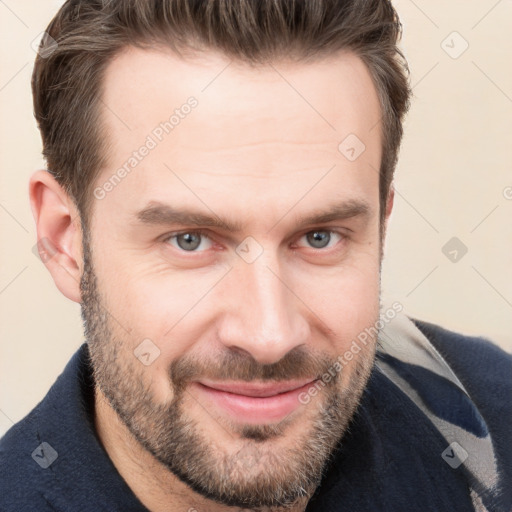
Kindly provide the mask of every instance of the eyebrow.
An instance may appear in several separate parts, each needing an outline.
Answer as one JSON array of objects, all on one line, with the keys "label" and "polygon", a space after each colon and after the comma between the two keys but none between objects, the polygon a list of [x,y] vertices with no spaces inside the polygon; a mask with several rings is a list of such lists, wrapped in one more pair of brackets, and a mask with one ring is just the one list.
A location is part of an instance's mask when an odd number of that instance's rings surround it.
[{"label": "eyebrow", "polygon": [[[156,201],[150,201],[145,207],[136,213],[135,217],[139,223],[146,225],[176,225],[217,228],[229,232],[238,233],[243,230],[243,224],[239,221],[222,219],[213,212],[207,213],[183,208],[176,208],[170,205]],[[366,220],[371,216],[373,210],[369,203],[363,200],[352,199],[323,209],[316,210],[308,214],[294,217],[294,222],[301,226],[326,223],[337,220],[343,220],[356,217],[360,217]],[[286,213],[275,225],[280,222],[289,213]]]}]

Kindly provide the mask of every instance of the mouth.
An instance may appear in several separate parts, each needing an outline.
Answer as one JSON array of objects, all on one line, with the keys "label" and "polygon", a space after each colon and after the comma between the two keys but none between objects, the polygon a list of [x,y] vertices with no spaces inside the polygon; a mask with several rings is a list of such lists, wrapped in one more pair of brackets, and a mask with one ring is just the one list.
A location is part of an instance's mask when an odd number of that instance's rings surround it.
[{"label": "mouth", "polygon": [[225,415],[242,422],[251,423],[264,423],[280,421],[297,409],[301,404],[299,396],[307,391],[316,381],[315,377],[309,379],[272,383],[224,382],[203,380],[192,383],[199,393],[208,399],[205,405],[211,405]]}]

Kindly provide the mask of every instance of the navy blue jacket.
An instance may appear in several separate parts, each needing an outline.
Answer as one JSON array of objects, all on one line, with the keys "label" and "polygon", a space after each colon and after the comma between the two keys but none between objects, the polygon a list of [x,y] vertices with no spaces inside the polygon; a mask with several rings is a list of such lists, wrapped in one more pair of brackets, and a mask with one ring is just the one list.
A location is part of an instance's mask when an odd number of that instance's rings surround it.
[{"label": "navy blue jacket", "polygon": [[[462,467],[455,469],[440,456],[446,448],[446,442],[428,419],[402,390],[383,373],[374,369],[361,403],[348,431],[326,468],[321,485],[308,505],[307,512],[471,512],[475,509],[468,490],[468,482]],[[71,512],[147,512],[116,470],[96,436],[93,424],[93,384],[87,346],[85,343],[75,354],[43,400],[22,420],[11,428],[0,441],[0,512]],[[412,319],[414,323],[443,356],[464,386],[484,419],[492,437],[499,477],[499,491],[493,499],[482,504],[488,512],[511,512],[512,505],[512,356],[483,338],[469,337],[446,330],[436,325]],[[428,374],[419,372],[415,376],[436,394],[435,380],[428,382]],[[451,414],[449,400],[441,396],[435,398],[439,404],[447,404],[445,414]]]}]

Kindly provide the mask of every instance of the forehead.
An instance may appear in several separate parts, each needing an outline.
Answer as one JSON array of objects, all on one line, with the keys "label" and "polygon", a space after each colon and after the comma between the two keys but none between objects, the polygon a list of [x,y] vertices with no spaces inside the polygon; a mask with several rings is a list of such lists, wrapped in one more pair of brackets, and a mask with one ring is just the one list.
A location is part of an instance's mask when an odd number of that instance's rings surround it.
[{"label": "forehead", "polygon": [[242,203],[257,195],[261,206],[267,197],[270,208],[280,202],[273,191],[278,188],[290,191],[288,201],[301,192],[300,183],[310,184],[325,175],[316,191],[336,193],[335,183],[341,194],[375,196],[381,153],[381,114],[377,93],[368,69],[356,54],[344,52],[310,63],[282,61],[250,67],[213,52],[184,59],[167,50],[144,50],[128,48],[111,61],[105,73],[102,101],[102,118],[109,146],[108,163],[95,184],[101,186],[121,168],[125,169],[122,180],[108,195],[108,203],[122,210],[127,210],[126,197],[130,197],[131,211],[139,209],[150,200],[161,201],[183,198],[193,192],[208,194],[209,199],[225,205],[228,198],[234,206],[234,190]]}]

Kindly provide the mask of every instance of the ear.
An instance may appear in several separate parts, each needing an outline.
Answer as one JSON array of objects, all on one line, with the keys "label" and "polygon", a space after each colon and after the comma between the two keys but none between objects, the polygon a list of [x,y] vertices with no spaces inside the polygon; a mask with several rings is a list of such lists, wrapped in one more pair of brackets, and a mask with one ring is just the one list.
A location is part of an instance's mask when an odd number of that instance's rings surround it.
[{"label": "ear", "polygon": [[82,256],[82,237],[80,217],[73,201],[50,173],[45,170],[39,170],[32,175],[29,181],[29,193],[31,209],[35,220],[37,231],[37,247],[41,259],[49,271],[57,287],[64,296],[77,303],[81,303],[80,282],[83,267]]},{"label": "ear", "polygon": [[391,183],[389,190],[385,208],[386,208],[384,221],[383,223],[381,239],[381,260],[383,256],[383,247],[386,236],[389,219],[393,208],[395,191],[393,186]]},{"label": "ear", "polygon": [[391,214],[394,202],[394,198],[395,192],[393,185],[391,184],[389,189],[387,202],[386,205],[386,213],[385,217],[386,221],[386,225],[387,225],[389,218],[390,214]]}]

